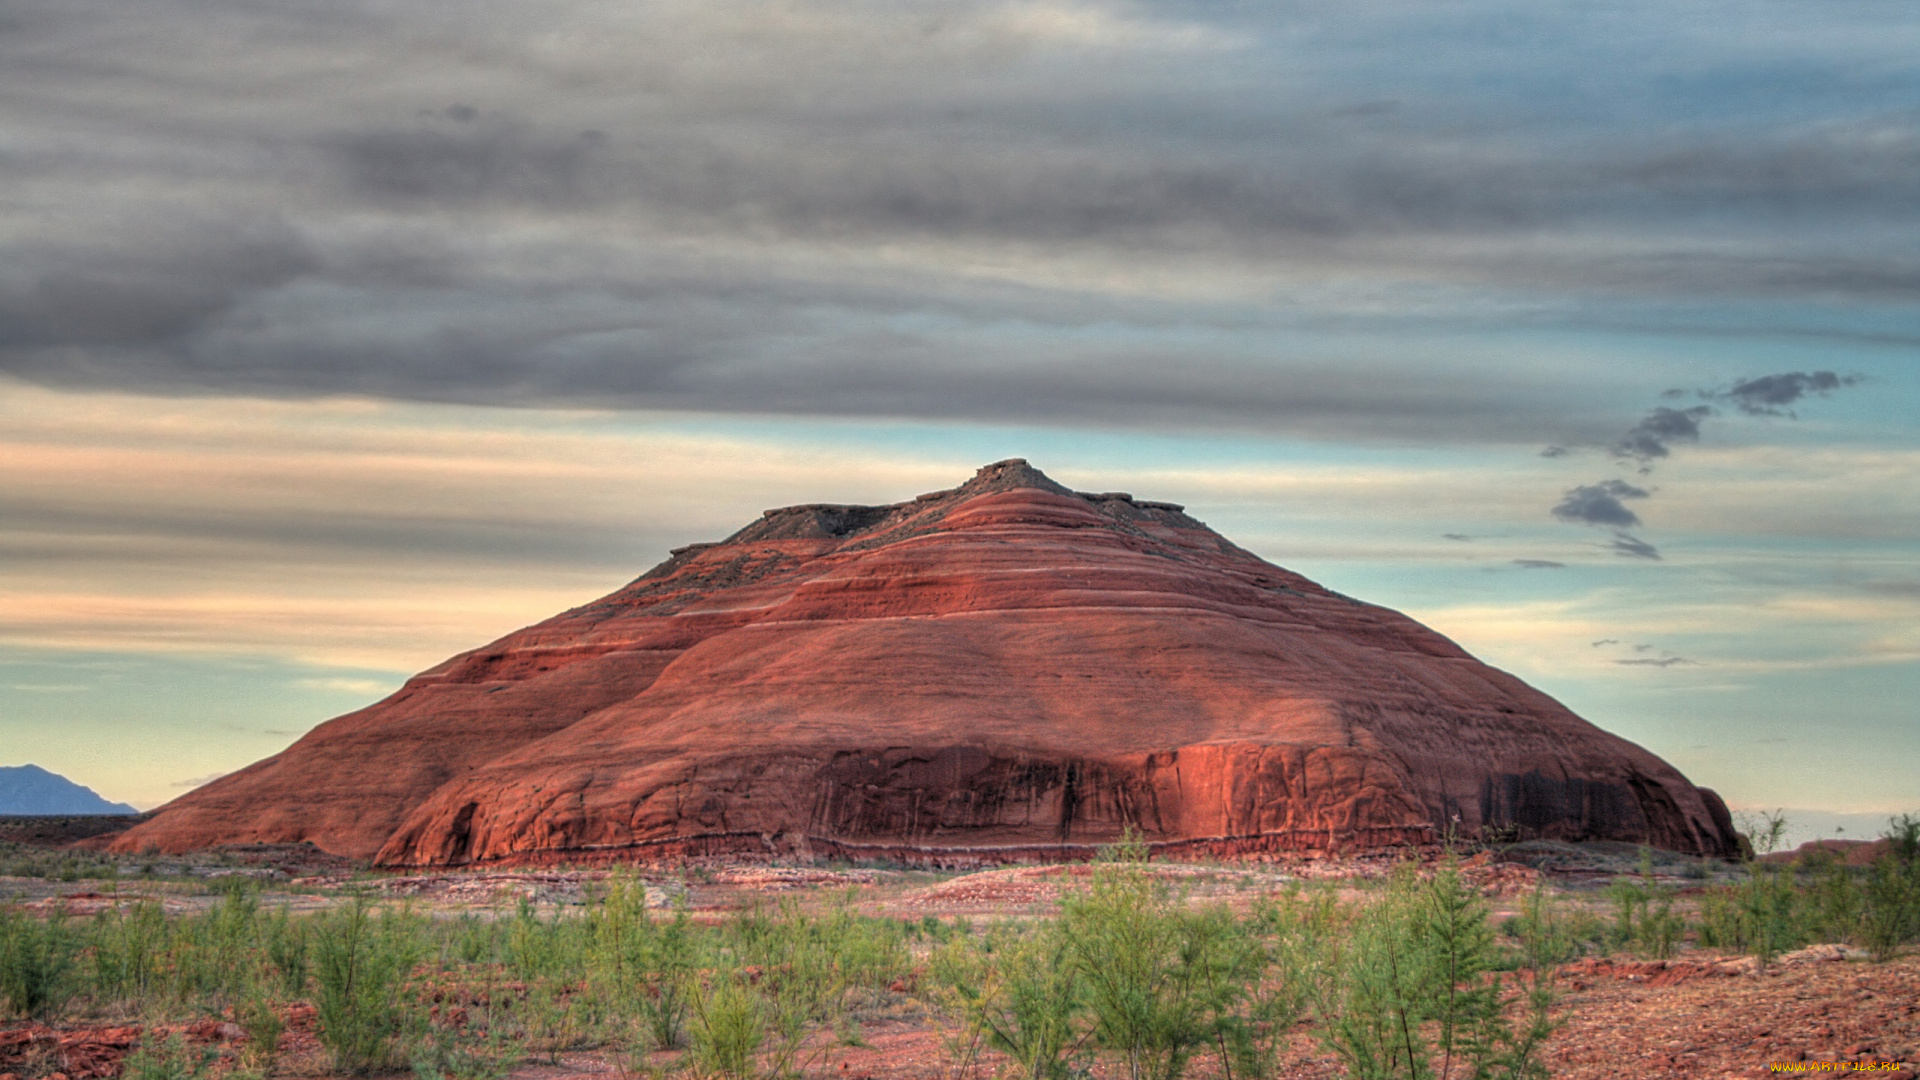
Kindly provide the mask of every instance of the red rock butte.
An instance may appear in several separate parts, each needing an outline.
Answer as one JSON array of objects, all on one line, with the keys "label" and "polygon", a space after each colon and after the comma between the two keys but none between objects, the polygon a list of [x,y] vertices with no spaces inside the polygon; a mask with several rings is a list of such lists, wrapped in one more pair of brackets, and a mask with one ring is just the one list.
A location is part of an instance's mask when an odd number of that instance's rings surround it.
[{"label": "red rock butte", "polygon": [[664,860],[698,856],[875,858],[947,865],[1081,857],[1132,828],[1164,855],[1224,856],[1384,848],[1497,829],[1504,835],[1632,841],[1700,855],[1732,856],[1737,844],[1724,804],[1649,752],[1588,723],[1554,700],[1403,615],[1325,589],[1236,547],[1173,504],[1068,490],[1019,459],[987,466],[961,487],[886,506],[811,504],[773,510],[722,542],[688,546],[620,591],[430,668],[383,701],[320,725],[284,752],[186,794],[113,842],[118,851],[297,842],[390,866]]}]

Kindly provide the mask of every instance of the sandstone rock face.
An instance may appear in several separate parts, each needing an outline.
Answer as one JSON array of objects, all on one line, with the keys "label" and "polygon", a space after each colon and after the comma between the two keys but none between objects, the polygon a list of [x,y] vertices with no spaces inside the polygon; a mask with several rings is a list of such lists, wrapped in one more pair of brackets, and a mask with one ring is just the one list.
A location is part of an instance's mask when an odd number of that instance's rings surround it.
[{"label": "sandstone rock face", "polygon": [[322,725],[281,754],[187,794],[114,842],[119,850],[307,840],[329,851],[400,867],[672,858],[710,854],[882,857],[952,864],[1082,856],[1131,827],[1167,854],[1239,855],[1427,843],[1491,826],[1528,836],[1646,842],[1671,850],[1731,856],[1737,841],[1721,801],[1639,747],[1601,731],[1542,694],[1402,615],[1334,593],[1237,548],[1171,504],[1070,491],[1019,460],[988,466],[964,486],[891,506],[802,505],[773,511],[721,543],[687,547],[622,590],[423,672],[385,701]]}]

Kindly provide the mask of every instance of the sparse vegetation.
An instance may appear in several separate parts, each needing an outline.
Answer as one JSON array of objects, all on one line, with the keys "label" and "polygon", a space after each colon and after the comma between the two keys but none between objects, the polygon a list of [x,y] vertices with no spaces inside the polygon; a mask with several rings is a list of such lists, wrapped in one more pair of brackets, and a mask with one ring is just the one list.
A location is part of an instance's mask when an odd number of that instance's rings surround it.
[{"label": "sparse vegetation", "polygon": [[333,1055],[337,1070],[357,1074],[396,1067],[404,1058],[405,1041],[424,1027],[417,1001],[409,999],[407,982],[425,951],[420,920],[403,911],[389,909],[376,915],[364,893],[344,907],[318,919],[315,925],[314,944],[315,1006],[319,1017],[321,1041]]},{"label": "sparse vegetation", "polygon": [[1889,959],[1906,943],[1920,936],[1920,816],[1909,814],[1893,820],[1888,835],[1889,851],[1874,863],[1859,900],[1859,934],[1861,942],[1877,960]]},{"label": "sparse vegetation", "polygon": [[937,956],[934,972],[965,1024],[954,1050],[964,1065],[980,1042],[1011,1056],[1029,1080],[1072,1076],[1090,1055],[1105,1054],[1114,1073],[1135,1080],[1178,1080],[1198,1057],[1211,1057],[1222,1076],[1260,1078],[1271,1074],[1275,1041],[1305,1017],[1351,1076],[1363,1079],[1542,1075],[1538,1051],[1553,1027],[1550,964],[1567,946],[1552,937],[1560,927],[1543,899],[1536,899],[1524,935],[1526,972],[1509,982],[1493,971],[1502,957],[1484,905],[1450,864],[1423,880],[1409,863],[1377,898],[1359,905],[1341,905],[1331,891],[1292,889],[1238,916],[1225,907],[1193,906],[1146,871],[1138,849],[1122,845],[1095,871],[1090,889],[1064,903],[1059,917],[948,945]]},{"label": "sparse vegetation", "polygon": [[1617,877],[1606,889],[1606,895],[1613,909],[1614,920],[1606,935],[1606,944],[1617,949],[1626,949],[1654,959],[1667,959],[1673,955],[1685,931],[1685,920],[1673,910],[1678,890],[1658,881],[1654,871],[1651,848],[1642,847],[1639,875]]},{"label": "sparse vegetation", "polygon": [[45,1018],[58,1013],[77,989],[77,957],[81,943],[64,918],[57,916],[43,921],[0,909],[0,997],[12,1013],[31,1018]]},{"label": "sparse vegetation", "polygon": [[123,1080],[193,1080],[206,1074],[215,1054],[208,1050],[190,1048],[179,1034],[175,1033],[155,1043],[145,1042],[124,1062]]},{"label": "sparse vegetation", "polygon": [[[1890,960],[1901,948],[1920,937],[1920,817],[1906,815],[1892,820],[1886,833],[1887,849],[1869,867],[1850,867],[1830,852],[1819,851],[1797,862],[1768,862],[1755,857],[1744,863],[1745,878],[1737,884],[1710,889],[1701,901],[1698,940],[1705,947],[1749,952],[1764,966],[1783,952],[1809,944],[1827,942],[1860,946],[1876,961]],[[1786,822],[1776,811],[1745,830],[1755,852],[1762,856],[1776,848]]]},{"label": "sparse vegetation", "polygon": [[[497,1080],[517,1063],[592,1047],[610,1053],[629,1075],[675,1071],[734,1080],[774,1080],[820,1071],[843,1047],[864,1045],[862,1025],[909,1005],[946,1018],[956,1076],[1008,1070],[1028,1080],[1063,1080],[1092,1073],[1136,1080],[1175,1080],[1199,1072],[1234,1080],[1270,1077],[1290,1038],[1310,1039],[1356,1080],[1535,1078],[1557,1023],[1556,967],[1585,953],[1620,952],[1664,960],[1695,944],[1757,955],[1765,964],[1809,942],[1847,942],[1883,961],[1920,937],[1920,818],[1894,820],[1886,855],[1867,868],[1819,854],[1797,865],[1749,859],[1734,882],[1710,869],[1684,897],[1671,876],[1688,868],[1650,853],[1589,901],[1566,904],[1542,884],[1495,931],[1487,906],[1456,863],[1406,864],[1384,880],[1342,893],[1299,884],[1252,893],[1234,872],[1187,872],[1185,893],[1129,842],[1112,848],[1056,910],[976,927],[961,919],[892,919],[860,915],[851,896],[757,907],[718,921],[696,922],[686,909],[652,910],[642,881],[616,874],[572,912],[528,901],[504,912],[435,919],[363,896],[309,917],[263,905],[257,882],[228,878],[210,908],[171,915],[154,899],[126,899],[85,920],[0,907],[0,1008],[13,1017],[231,1021],[246,1033],[238,1056],[211,1067],[203,1050],[155,1034],[123,1065],[132,1080],[273,1076],[290,1003],[311,1002],[332,1067],[345,1074],[411,1069],[418,1080]],[[1784,830],[1776,815],[1749,832],[1762,853]]]},{"label": "sparse vegetation", "polygon": [[[1549,966],[1533,967],[1509,985],[1496,970],[1497,952],[1484,905],[1449,864],[1423,882],[1408,868],[1396,874],[1384,898],[1351,914],[1343,933],[1326,935],[1325,960],[1317,966],[1314,1005],[1323,1041],[1356,1080],[1449,1080],[1455,1076],[1528,1078],[1546,1075],[1539,1052],[1555,1026],[1550,1012],[1555,1000]],[[1523,963],[1540,963],[1557,948],[1550,939],[1554,920],[1541,897],[1524,933]]]},{"label": "sparse vegetation", "polygon": [[953,1011],[963,1020],[963,1034],[952,1047],[964,1070],[970,1069],[981,1043],[1009,1055],[1028,1080],[1055,1080],[1068,1074],[1070,1059],[1079,1051],[1091,1031],[1082,1018],[1083,994],[1078,972],[1070,962],[1068,943],[1057,924],[1047,924],[1023,932],[1010,927],[1002,927],[979,940],[957,939],[936,954],[932,972]]}]

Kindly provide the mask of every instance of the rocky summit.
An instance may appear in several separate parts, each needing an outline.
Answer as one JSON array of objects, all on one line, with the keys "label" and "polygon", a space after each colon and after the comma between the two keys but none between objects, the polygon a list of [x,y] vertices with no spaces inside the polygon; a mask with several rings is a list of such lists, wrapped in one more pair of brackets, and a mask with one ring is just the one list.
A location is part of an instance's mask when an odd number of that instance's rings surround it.
[{"label": "rocky summit", "polygon": [[1640,747],[1598,729],[1552,699],[1401,614],[1336,593],[1243,551],[1170,503],[1065,489],[1020,459],[986,466],[964,485],[888,506],[809,504],[773,510],[722,542],[688,546],[616,593],[439,664],[379,703],[321,725],[285,751],[187,794],[114,841],[120,851],[297,842],[391,866],[671,860],[694,856],[879,858],[945,865],[1081,857],[1132,828],[1163,854],[1213,857],[1368,849],[1438,842],[1447,834],[1632,841],[1702,855],[1733,855],[1737,842],[1722,801]]}]

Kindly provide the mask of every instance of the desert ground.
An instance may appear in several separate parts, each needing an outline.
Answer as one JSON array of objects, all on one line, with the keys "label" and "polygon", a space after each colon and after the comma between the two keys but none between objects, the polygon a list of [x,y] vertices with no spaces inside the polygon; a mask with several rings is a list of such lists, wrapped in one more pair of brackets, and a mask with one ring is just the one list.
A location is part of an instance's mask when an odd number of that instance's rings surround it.
[{"label": "desert ground", "polygon": [[[1859,949],[1829,944],[1794,949],[1763,967],[1752,957],[1698,946],[1689,934],[1665,960],[1597,946],[1553,971],[1555,1029],[1541,1058],[1551,1076],[1746,1077],[1781,1071],[1840,1068],[1911,1080],[1920,1050],[1920,954],[1872,964]],[[85,919],[147,903],[175,916],[212,911],[237,879],[258,882],[260,910],[314,913],[337,909],[356,892],[434,919],[566,918],[584,908],[618,871],[603,869],[506,869],[377,875],[312,849],[254,846],[177,858],[121,859],[109,865],[49,844],[25,845],[16,829],[0,884],[0,904],[33,918]],[[696,864],[637,870],[650,910],[683,911],[696,924],[716,924],[783,903],[790,910],[848,909],[860,915],[964,932],[1051,915],[1095,873],[1088,865],[1033,865],[961,872],[873,866]],[[1709,889],[1737,879],[1737,868],[1674,856],[1642,864],[1628,845],[1535,843],[1458,858],[1463,879],[1484,899],[1491,926],[1506,924],[1539,887],[1568,915],[1600,924],[1611,917],[1607,883],[1633,874],[1669,890],[1683,916]],[[804,1061],[809,1076],[959,1079],[1017,1075],[1013,1061],[989,1049],[965,1054],[962,1027],[925,975],[929,941],[918,941],[912,974],[855,1003],[855,1045],[818,1045]],[[98,1080],[119,1075],[141,1039],[178,1032],[189,1046],[204,1047],[210,1073],[240,1067],[248,1037],[228,1015],[95,1015],[0,1023],[0,1080]],[[1397,857],[1282,858],[1259,864],[1150,863],[1149,873],[1184,904],[1244,909],[1286,891],[1328,889],[1353,902],[1379,891]],[[515,1080],[661,1075],[686,1064],[683,1051],[556,1046],[501,1066]],[[333,1072],[310,1002],[278,1002],[283,1025],[272,1075],[319,1078]],[[1304,1022],[1278,1040],[1273,1075],[1298,1078],[1344,1076],[1342,1063]],[[1090,1058],[1079,1066],[1092,1078],[1126,1075],[1110,1058]],[[487,1003],[469,989],[445,997],[445,1007],[477,1009]],[[1222,1077],[1220,1060],[1200,1054],[1187,1075]]]}]

